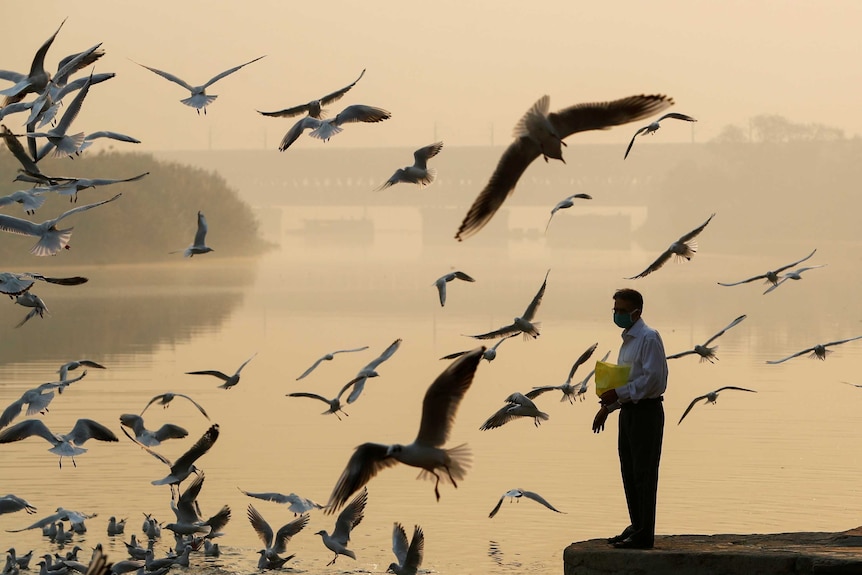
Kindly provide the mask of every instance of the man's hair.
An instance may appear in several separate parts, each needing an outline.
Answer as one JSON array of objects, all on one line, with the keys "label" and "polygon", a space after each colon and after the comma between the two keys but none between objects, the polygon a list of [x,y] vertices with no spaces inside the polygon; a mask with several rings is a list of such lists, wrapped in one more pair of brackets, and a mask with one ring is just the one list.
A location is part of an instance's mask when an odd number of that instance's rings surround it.
[{"label": "man's hair", "polygon": [[621,300],[635,305],[637,309],[643,311],[643,297],[640,292],[630,288],[621,288],[616,291],[613,296],[613,300]]}]

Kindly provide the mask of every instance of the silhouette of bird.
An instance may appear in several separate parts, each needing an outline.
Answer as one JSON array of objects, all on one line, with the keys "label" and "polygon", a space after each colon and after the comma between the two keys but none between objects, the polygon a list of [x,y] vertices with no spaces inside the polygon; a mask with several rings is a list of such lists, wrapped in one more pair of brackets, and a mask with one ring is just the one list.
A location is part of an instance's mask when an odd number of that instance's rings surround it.
[{"label": "silhouette of bird", "polygon": [[698,402],[704,400],[708,403],[715,404],[719,393],[724,390],[736,390],[755,393],[757,392],[750,389],[733,386],[725,386],[719,388],[704,395],[699,396],[693,399],[682,415],[678,423],[679,425],[687,415]]},{"label": "silhouette of bird", "polygon": [[785,273],[782,277],[776,284],[772,285],[763,292],[764,295],[776,289],[781,285],[788,280],[802,280],[802,273],[809,270],[825,267],[828,264],[822,264],[820,265],[803,267]]},{"label": "silhouette of bird", "polygon": [[0,78],[14,82],[13,86],[0,91],[0,95],[6,96],[3,106],[19,101],[28,93],[39,93],[45,90],[50,79],[50,74],[44,69],[44,61],[49,49],[66,20],[65,18],[54,33],[38,49],[32,61],[30,70],[27,75],[8,71],[0,71]]},{"label": "silhouette of bird", "polygon": [[324,117],[325,113],[324,106],[334,103],[340,99],[364,76],[365,70],[364,68],[357,79],[349,85],[322,97],[304,104],[272,112],[262,112],[258,110],[258,113],[270,117],[294,117],[304,113],[313,118],[320,119]]},{"label": "silhouette of bird", "polygon": [[177,250],[169,253],[178,253],[182,251],[184,256],[190,258],[194,256],[214,251],[214,250],[206,245],[206,237],[208,230],[208,226],[207,221],[202,211],[198,211],[197,218],[197,228],[193,244],[184,250]]},{"label": "silhouette of bird", "polygon": [[693,349],[667,356],[666,359],[674,359],[693,354],[700,355],[699,362],[708,361],[711,363],[718,360],[715,353],[719,346],[709,347],[709,344],[722,335],[728,330],[740,323],[748,316],[742,315],[735,319],[728,325],[710,338],[702,344],[696,345]]},{"label": "silhouette of bird", "polygon": [[458,279],[469,282],[475,282],[475,279],[463,272],[459,271],[455,271],[444,275],[437,279],[434,284],[437,288],[441,307],[445,306],[447,291],[446,283]]},{"label": "silhouette of bird", "polygon": [[[503,337],[494,344],[494,346],[487,348],[483,354],[482,359],[483,359],[489,362],[493,361],[496,357],[497,353],[497,348],[506,340],[516,336],[519,334],[515,333]],[[457,352],[441,357],[440,360],[448,360],[455,359],[470,352],[471,350]]]},{"label": "silhouette of bird", "polygon": [[318,394],[309,392],[293,392],[285,395],[288,397],[302,397],[315,399],[327,404],[330,408],[323,412],[322,413],[323,415],[331,413],[335,415],[341,421],[341,417],[337,414],[340,412],[346,416],[349,416],[342,408],[341,398],[344,393],[358,381],[356,380],[352,380],[344,385],[334,399],[328,399]]},{"label": "silhouette of bird", "polygon": [[[545,392],[555,390],[560,390],[563,394],[560,401],[565,401],[567,398],[570,403],[573,403],[573,399],[583,385],[584,384],[572,385],[571,381],[578,367],[587,361],[592,355],[597,347],[597,342],[586,349],[576,360],[571,368],[567,378],[564,384],[557,386],[545,386],[533,387],[533,389],[524,395],[529,399],[534,399]],[[589,380],[589,375],[584,381]]]},{"label": "silhouette of bird", "polygon": [[424,533],[422,529],[419,525],[415,525],[412,539],[408,542],[407,536],[403,526],[396,521],[393,526],[392,545],[392,550],[396,557],[397,561],[390,564],[386,573],[393,573],[396,575],[416,575],[423,561],[424,549]]},{"label": "silhouette of bird", "polygon": [[832,350],[828,350],[827,347],[841,344],[860,339],[862,336],[858,336],[817,345],[810,347],[778,360],[767,360],[766,363],[771,364],[777,364],[782,363],[788,360],[805,354],[810,353],[810,358],[816,358],[822,360],[826,359],[827,354],[832,353]]},{"label": "silhouette of bird", "polygon": [[275,532],[273,530],[260,513],[255,509],[253,505],[249,504],[247,511],[248,518],[253,528],[260,538],[264,545],[267,558],[271,559],[286,551],[286,546],[292,537],[304,529],[307,525],[310,519],[308,515],[304,514],[284,525]]},{"label": "silhouette of bird", "polygon": [[7,495],[0,497],[0,514],[12,513],[23,510],[30,514],[36,513],[37,509],[25,500],[12,494],[7,494]]},{"label": "silhouette of bird", "polygon": [[544,279],[543,283],[522,316],[514,318],[513,323],[483,334],[467,336],[479,339],[492,339],[511,334],[523,333],[525,341],[529,337],[536,338],[540,335],[539,330],[541,323],[532,321],[541,303],[547,284],[547,280],[550,270],[548,270]]},{"label": "silhouette of bird", "polygon": [[626,159],[632,147],[637,136],[643,134],[654,134],[660,127],[660,122],[665,119],[677,119],[695,123],[697,120],[685,114],[671,112],[664,115],[657,120],[637,130],[630,142],[625,152],[624,159]]},{"label": "silhouette of bird", "polygon": [[75,360],[64,363],[57,371],[61,382],[67,380],[69,371],[72,371],[84,366],[96,369],[106,369],[106,367],[94,361],[87,359],[82,359],[78,360]]},{"label": "silhouette of bird", "polygon": [[811,258],[817,250],[815,249],[807,256],[797,261],[766,272],[762,274],[740,281],[731,283],[727,283],[717,282],[719,285],[727,287],[739,285],[762,279],[767,281],[763,283],[771,283],[774,287],[779,281],[779,273],[785,270],[795,266]]},{"label": "silhouette of bird", "polygon": [[229,389],[238,384],[240,380],[240,374],[243,369],[258,353],[254,353],[251,357],[241,364],[233,375],[229,376],[220,371],[214,370],[207,370],[187,372],[185,374],[204,375],[208,375],[216,377],[224,382],[223,384],[217,387],[224,389]]},{"label": "silhouette of bird", "polygon": [[525,490],[519,488],[515,488],[503,494],[496,505],[489,514],[489,518],[493,518],[497,514],[506,498],[511,498],[516,501],[518,501],[522,498],[530,499],[539,503],[551,510],[558,513],[564,513],[554,507],[540,495],[534,492]]},{"label": "silhouette of bird", "polygon": [[315,138],[327,141],[334,135],[343,131],[342,124],[359,122],[370,123],[377,123],[391,118],[391,113],[381,108],[358,104],[346,107],[332,119],[320,119],[307,116],[295,123],[282,139],[278,151],[285,151],[307,129],[312,130],[309,135]]},{"label": "silhouette of bird", "polygon": [[329,534],[324,529],[314,533],[321,536],[324,544],[327,548],[334,552],[334,557],[326,566],[333,565],[337,559],[338,555],[344,555],[356,560],[355,553],[346,547],[350,540],[350,535],[353,529],[360,524],[364,516],[364,512],[367,502],[367,488],[363,486],[360,492],[344,509],[338,516],[333,533]]},{"label": "silhouette of bird", "polygon": [[187,430],[177,425],[169,423],[163,424],[158,430],[152,431],[145,428],[143,419],[140,415],[128,414],[121,414],[120,419],[121,424],[130,428],[134,432],[136,441],[141,444],[150,447],[158,445],[165,440],[174,438],[179,439],[186,437],[189,434]]},{"label": "silhouette of bird", "polygon": [[329,361],[333,360],[336,354],[357,352],[366,350],[370,346],[365,346],[358,348],[341,350],[337,350],[324,355],[318,359],[298,377],[296,379],[297,381],[302,379],[309,375],[313,370],[317,368],[320,363],[324,361]]},{"label": "silhouette of bird", "polygon": [[515,392],[506,398],[506,404],[491,416],[480,426],[479,430],[487,430],[497,428],[519,417],[532,417],[536,427],[540,426],[541,422],[550,419],[547,413],[540,411],[532,400],[521,393]]},{"label": "silhouette of bird", "polygon": [[580,193],[569,196],[557,203],[551,211],[545,230],[546,233],[554,215],[560,210],[569,208],[574,205],[573,199],[592,199],[591,195],[583,193]]},{"label": "silhouette of bird", "polygon": [[140,415],[143,415],[147,408],[154,403],[157,403],[161,405],[166,409],[172,401],[177,397],[180,397],[188,400],[208,419],[210,418],[202,406],[188,396],[180,393],[167,392],[167,393],[156,395],[151,399],[142,411]]},{"label": "silhouette of bird", "polygon": [[357,400],[364,389],[364,385],[368,378],[378,377],[379,373],[376,370],[382,363],[392,357],[400,346],[402,339],[398,338],[384,350],[382,354],[370,362],[358,372],[355,378],[346,384],[345,388],[353,384],[353,389],[347,399],[348,404],[352,403]]},{"label": "silhouette of bird", "polygon": [[698,244],[695,239],[697,235],[701,233],[715,215],[714,212],[702,225],[684,235],[674,242],[651,264],[642,272],[635,276],[629,277],[624,279],[635,279],[642,278],[659,269],[674,255],[679,262],[681,259],[690,260],[696,252]]},{"label": "silhouette of bird", "polygon": [[441,150],[443,146],[443,142],[437,142],[414,151],[414,164],[397,170],[389,179],[376,189],[377,192],[399,183],[411,183],[416,184],[421,188],[431,184],[436,179],[436,170],[433,168],[427,168],[427,161],[431,158],[435,157]]}]

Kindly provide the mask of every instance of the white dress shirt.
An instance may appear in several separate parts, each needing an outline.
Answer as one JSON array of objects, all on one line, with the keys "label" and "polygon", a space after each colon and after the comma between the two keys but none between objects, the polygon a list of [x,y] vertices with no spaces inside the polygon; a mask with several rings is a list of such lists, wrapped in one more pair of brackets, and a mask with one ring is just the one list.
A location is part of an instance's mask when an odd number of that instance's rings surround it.
[{"label": "white dress shirt", "polygon": [[640,317],[633,326],[622,332],[623,343],[620,348],[617,364],[631,366],[628,383],[615,389],[621,403],[631,402],[636,403],[642,399],[658,398],[666,391],[668,372],[666,356],[661,335],[654,329],[649,327]]}]

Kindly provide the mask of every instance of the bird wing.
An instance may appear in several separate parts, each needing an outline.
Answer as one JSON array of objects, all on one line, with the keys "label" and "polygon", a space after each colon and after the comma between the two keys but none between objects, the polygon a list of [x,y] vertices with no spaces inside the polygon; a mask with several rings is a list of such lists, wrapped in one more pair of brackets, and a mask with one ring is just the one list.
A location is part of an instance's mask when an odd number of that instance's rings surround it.
[{"label": "bird wing", "polygon": [[285,135],[282,140],[279,146],[279,151],[284,151],[302,134],[305,129],[315,129],[320,126],[321,121],[313,117],[306,116],[295,123]]},{"label": "bird wing", "polygon": [[158,430],[153,433],[153,435],[159,442],[173,438],[178,439],[186,437],[189,433],[186,429],[174,424],[166,423],[161,426]]},{"label": "bird wing", "polygon": [[774,273],[778,273],[795,266],[807,260],[812,257],[817,250],[815,248],[810,254],[799,260],[776,269]]},{"label": "bird wing", "polygon": [[550,270],[547,271],[543,283],[522,316],[523,319],[527,321],[532,321],[541,303],[546,288],[547,280]]},{"label": "bird wing", "polygon": [[690,116],[681,113],[673,112],[669,112],[659,118],[657,121],[660,122],[665,119],[676,119],[683,120],[691,122],[696,122],[697,120]]},{"label": "bird wing", "polygon": [[135,63],[166,79],[179,85],[192,92],[195,91],[193,87],[183,80],[172,74],[147,66],[138,63],[133,61]]},{"label": "bird wing", "polygon": [[99,43],[84,51],[74,54],[68,55],[59,61],[58,66],[57,73],[53,75],[52,82],[58,87],[67,85],[69,76],[93,64],[105,55],[105,51],[99,49],[103,43]]},{"label": "bird wing", "polygon": [[197,217],[197,228],[195,236],[193,245],[198,246],[204,246],[206,241],[206,235],[208,230],[208,226],[207,221],[202,211],[199,211]]},{"label": "bird wing", "polygon": [[[82,359],[77,361],[81,365],[94,368],[102,369],[106,369],[106,367],[98,363],[91,360],[86,359]],[[86,282],[86,278],[70,278],[76,280],[80,279],[84,279]],[[77,283],[71,284],[64,283],[63,285],[77,285]],[[46,279],[47,282],[51,280]],[[56,283],[55,281],[51,283]],[[83,281],[79,283],[84,283]]]},{"label": "bird wing", "polygon": [[642,278],[659,269],[671,258],[672,253],[670,249],[667,249],[651,264],[643,271],[635,276],[629,277],[624,279],[637,279]]},{"label": "bird wing", "polygon": [[767,360],[766,363],[769,364],[777,364],[782,363],[788,360],[805,354],[814,351],[815,347],[814,346],[802,350],[784,358],[777,360]]},{"label": "bird wing", "polygon": [[94,203],[76,207],[63,213],[54,220],[53,221],[55,226],[59,221],[71,215],[88,210],[92,208],[100,206],[111,202],[119,198],[123,193],[119,193],[109,199]]},{"label": "bird wing", "polygon": [[473,381],[475,372],[485,350],[483,345],[460,357],[447,367],[434,381],[429,387],[424,395],[421,421],[419,431],[415,443],[427,446],[440,447],[446,443],[460,403]]},{"label": "bird wing", "polygon": [[412,539],[409,547],[407,551],[406,557],[402,564],[406,568],[408,572],[415,572],[421,566],[424,553],[424,532],[420,526],[415,525]]},{"label": "bird wing", "polygon": [[678,426],[682,421],[692,409],[696,403],[707,398],[707,395],[703,395],[693,399],[689,405],[684,412],[679,421]]},{"label": "bird wing", "polygon": [[470,351],[468,349],[467,351],[463,351],[457,352],[444,356],[439,359],[443,360],[448,360],[455,359],[464,355]]},{"label": "bird wing", "polygon": [[480,426],[479,430],[487,430],[497,428],[514,419],[519,416],[513,415],[510,412],[511,404],[507,403],[490,417]]},{"label": "bird wing", "polygon": [[325,356],[318,359],[298,377],[296,379],[297,381],[302,379],[311,373],[321,362],[325,360]]},{"label": "bird wing", "polygon": [[503,502],[505,499],[507,495],[505,494],[501,496],[497,503],[490,513],[488,518],[492,518],[497,514],[501,507]]},{"label": "bird wing", "polygon": [[204,408],[190,397],[186,395],[177,393],[173,395],[176,397],[181,397],[186,399],[192,403],[199,411],[203,415],[208,419],[210,419]]},{"label": "bird wing", "polygon": [[[584,351],[581,355],[575,362],[572,367],[569,373],[567,378],[566,383],[570,383],[576,371],[579,366],[587,361],[592,355],[597,347],[598,343],[597,342],[591,346]],[[528,394],[527,397],[531,397]]]},{"label": "bird wing", "polygon": [[675,359],[686,356],[691,354],[695,354],[697,352],[693,349],[671,355],[665,357],[666,360],[672,359]]},{"label": "bird wing", "polygon": [[476,335],[471,335],[467,336],[477,339],[495,339],[499,337],[511,334],[516,335],[522,331],[513,323],[507,326],[502,327],[496,330],[482,334]]},{"label": "bird wing", "polygon": [[350,532],[362,521],[367,500],[367,488],[363,488],[361,492],[357,495],[339,515],[332,535],[333,539],[344,545],[349,541]]},{"label": "bird wing", "polygon": [[242,370],[250,361],[256,357],[257,353],[255,353],[249,358],[241,364],[238,368],[235,373],[235,375],[239,375]]},{"label": "bird wing", "polygon": [[756,391],[754,390],[749,389],[735,386],[725,386],[720,388],[719,388],[713,393],[717,393],[724,390],[736,390],[756,393]]},{"label": "bird wing", "polygon": [[273,550],[277,553],[281,553],[285,551],[287,543],[290,541],[291,537],[303,530],[307,525],[310,519],[309,514],[303,514],[297,518],[283,526],[276,532],[273,544]]},{"label": "bird wing", "polygon": [[30,174],[41,174],[41,171],[32,157],[28,153],[15,135],[4,125],[2,127],[2,136],[9,150],[22,166],[25,171]]},{"label": "bird wing", "polygon": [[369,346],[362,346],[362,347],[350,349],[338,350],[331,352],[332,356],[333,355],[341,353],[349,353],[363,351],[369,348]]},{"label": "bird wing", "polygon": [[121,427],[121,429],[126,436],[133,442],[139,446],[143,449],[148,453],[166,465],[171,466],[172,464],[170,460],[164,456],[154,451],[139,441],[128,432],[125,426]]},{"label": "bird wing", "polygon": [[735,319],[723,329],[714,335],[702,345],[706,348],[710,343],[722,335],[728,330],[735,326],[741,322],[748,316],[744,314],[740,316]]},{"label": "bird wing", "polygon": [[220,371],[214,370],[202,370],[200,371],[186,372],[186,374],[204,375],[208,375],[216,377],[223,381],[227,381],[230,377]]},{"label": "bird wing", "polygon": [[276,111],[268,112],[257,110],[259,114],[270,117],[292,117],[304,113],[308,113],[310,105],[307,103]]},{"label": "bird wing", "polygon": [[273,547],[273,543],[274,535],[271,527],[254,507],[250,503],[247,510],[247,516],[253,528],[257,533],[266,548],[269,549]]},{"label": "bird wing", "polygon": [[87,81],[66,109],[62,117],[56,126],[50,131],[60,134],[65,134],[73,121],[78,117],[83,101],[87,96],[91,83],[91,78]]},{"label": "bird wing", "polygon": [[823,344],[823,347],[827,347],[829,346],[841,344],[852,341],[862,338],[862,336],[855,336],[857,337],[853,337],[841,340],[831,342]]},{"label": "bird wing", "polygon": [[86,181],[92,186],[101,186],[136,181],[141,179],[149,174],[149,172],[146,172],[130,178],[124,179],[92,179]]},{"label": "bird wing", "polygon": [[685,243],[696,237],[700,233],[701,233],[715,215],[713,212],[709,217],[703,224],[679,238],[679,243]]},{"label": "bird wing", "polygon": [[470,282],[475,282],[475,279],[470,276],[467,274],[461,271],[456,271],[455,270],[454,275],[455,278]]},{"label": "bird wing", "polygon": [[403,566],[406,560],[409,546],[409,542],[405,531],[403,527],[400,523],[396,522],[393,524],[392,543],[392,550],[397,559],[399,565]]},{"label": "bird wing", "polygon": [[438,292],[439,299],[441,307],[445,305],[447,293],[447,282],[438,280],[439,281],[435,282]]},{"label": "bird wing", "polygon": [[788,280],[788,276],[787,278],[786,276],[781,278],[778,282],[774,284],[769,286],[763,293],[763,295],[769,293],[777,288]]},{"label": "bird wing", "polygon": [[335,102],[345,95],[364,75],[366,69],[363,69],[358,78],[353,82],[347,86],[331,93],[319,99],[320,105],[324,106]]},{"label": "bird wing", "polygon": [[634,143],[637,136],[646,131],[649,127],[642,127],[636,131],[627,147],[626,151],[624,155],[624,159],[626,159]]},{"label": "bird wing", "polygon": [[195,523],[201,520],[196,505],[196,500],[202,488],[205,477],[202,472],[200,475],[196,475],[190,484],[179,497],[174,509],[178,523]]},{"label": "bird wing", "polygon": [[558,513],[564,513],[557,509],[553,506],[541,496],[534,492],[522,490],[522,496],[533,500],[543,505],[549,509]]},{"label": "bird wing", "polygon": [[238,488],[242,493],[250,497],[273,502],[284,504],[292,502],[292,498],[286,495],[272,492],[268,493],[256,493],[248,492]]},{"label": "bird wing", "polygon": [[286,395],[289,397],[303,397],[316,399],[321,401],[329,405],[330,400],[320,395],[308,392],[293,392]]},{"label": "bird wing", "polygon": [[542,386],[540,387],[533,387],[533,389],[525,394],[524,394],[528,399],[533,399],[546,392],[554,390],[559,390],[561,386]]},{"label": "bird wing", "polygon": [[187,469],[191,467],[195,461],[206,453],[213,445],[218,438],[219,434],[219,424],[213,424],[191,448],[179,458],[176,461],[171,467],[172,471],[175,469]]},{"label": "bird wing", "polygon": [[[356,447],[354,452],[337,482],[330,496],[325,513],[330,514],[341,508],[352,494],[364,486],[380,471],[393,466],[397,464],[397,460],[387,455],[388,445],[373,443],[365,443]],[[344,514],[343,511],[338,522]]]},{"label": "bird wing", "polygon": [[396,352],[400,345],[403,339],[399,338],[392,343],[388,346],[380,356],[370,362],[364,369],[372,370],[391,357]]},{"label": "bird wing", "polygon": [[[718,285],[729,287],[751,282],[756,280],[761,279],[767,278],[767,274],[762,274],[747,279],[736,282],[730,283],[726,283],[718,282],[717,281]],[[780,269],[786,269],[785,267]]]},{"label": "bird wing", "polygon": [[45,424],[40,420],[34,419],[30,419],[18,423],[8,428],[0,433],[0,444],[5,443],[9,443],[22,440],[34,435],[44,438],[54,446],[61,440],[55,434],[51,432]]},{"label": "bird wing", "polygon": [[92,439],[102,441],[115,442],[119,441],[116,435],[109,429],[105,426],[91,419],[82,418],[77,420],[69,434],[65,435],[66,439],[71,440],[74,444],[79,446],[84,444],[87,440]]},{"label": "bird wing", "polygon": [[414,165],[425,168],[427,160],[436,156],[441,150],[443,146],[443,142],[442,141],[417,149],[414,153]]},{"label": "bird wing", "polygon": [[[4,428],[12,422],[23,410],[24,402],[23,398],[19,398],[7,407],[0,416],[0,429]],[[35,404],[31,401],[29,405],[32,406]],[[53,393],[51,393],[51,397],[53,397]]]},{"label": "bird wing", "polygon": [[371,106],[357,104],[349,106],[342,110],[332,121],[332,125],[337,126],[347,123],[363,122],[370,123],[378,122],[391,118],[391,113],[384,109]]},{"label": "bird wing", "polygon": [[205,89],[219,80],[237,71],[242,68],[263,58],[265,55],[256,58],[243,64],[236,66],[218,74],[212,78],[202,86]]},{"label": "bird wing", "polygon": [[[123,134],[111,131],[103,131],[88,133],[84,138],[84,142],[90,142],[93,140],[101,138],[106,138],[131,143],[142,143],[139,139]],[[116,180],[119,181],[134,181],[131,179],[127,180]]]}]

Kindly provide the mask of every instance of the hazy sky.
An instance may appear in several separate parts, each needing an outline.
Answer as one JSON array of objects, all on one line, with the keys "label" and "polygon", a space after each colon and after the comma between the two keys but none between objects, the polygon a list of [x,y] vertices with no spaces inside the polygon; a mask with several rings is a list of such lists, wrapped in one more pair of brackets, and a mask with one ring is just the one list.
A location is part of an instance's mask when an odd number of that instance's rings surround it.
[{"label": "hazy sky", "polygon": [[[862,132],[862,69],[856,63],[862,47],[862,3],[855,1],[677,1],[671,0],[602,2],[481,0],[304,2],[272,0],[225,1],[99,0],[74,3],[44,0],[34,9],[7,10],[5,15],[8,48],[0,59],[0,69],[27,72],[34,53],[65,17],[69,17],[46,58],[46,68],[54,71],[60,58],[102,42],[107,55],[96,64],[96,72],[116,72],[117,78],[92,89],[74,126],[82,131],[113,130],[137,137],[144,142],[133,149],[274,148],[294,120],[259,116],[254,110],[275,110],[309,101],[352,82],[364,67],[367,74],[331,111],[358,102],[391,110],[393,118],[379,125],[351,125],[326,146],[421,146],[436,136],[450,145],[488,145],[506,143],[518,118],[543,94],[550,94],[552,110],[587,101],[610,100],[638,93],[666,93],[676,100],[675,110],[697,117],[696,140],[707,141],[729,123],[744,125],[754,114],[778,113],[796,122],[814,122],[841,127],[849,137]],[[219,96],[204,118],[179,102],[188,92],[133,63],[129,59],[173,73],[196,86],[224,70],[265,54],[265,58],[216,83],[208,92]],[[578,142],[628,142],[632,128],[575,137]],[[691,138],[690,125],[676,123],[655,135],[663,141],[685,141]],[[306,136],[293,146],[322,146]],[[12,129],[20,128],[18,115],[5,119]]]}]

